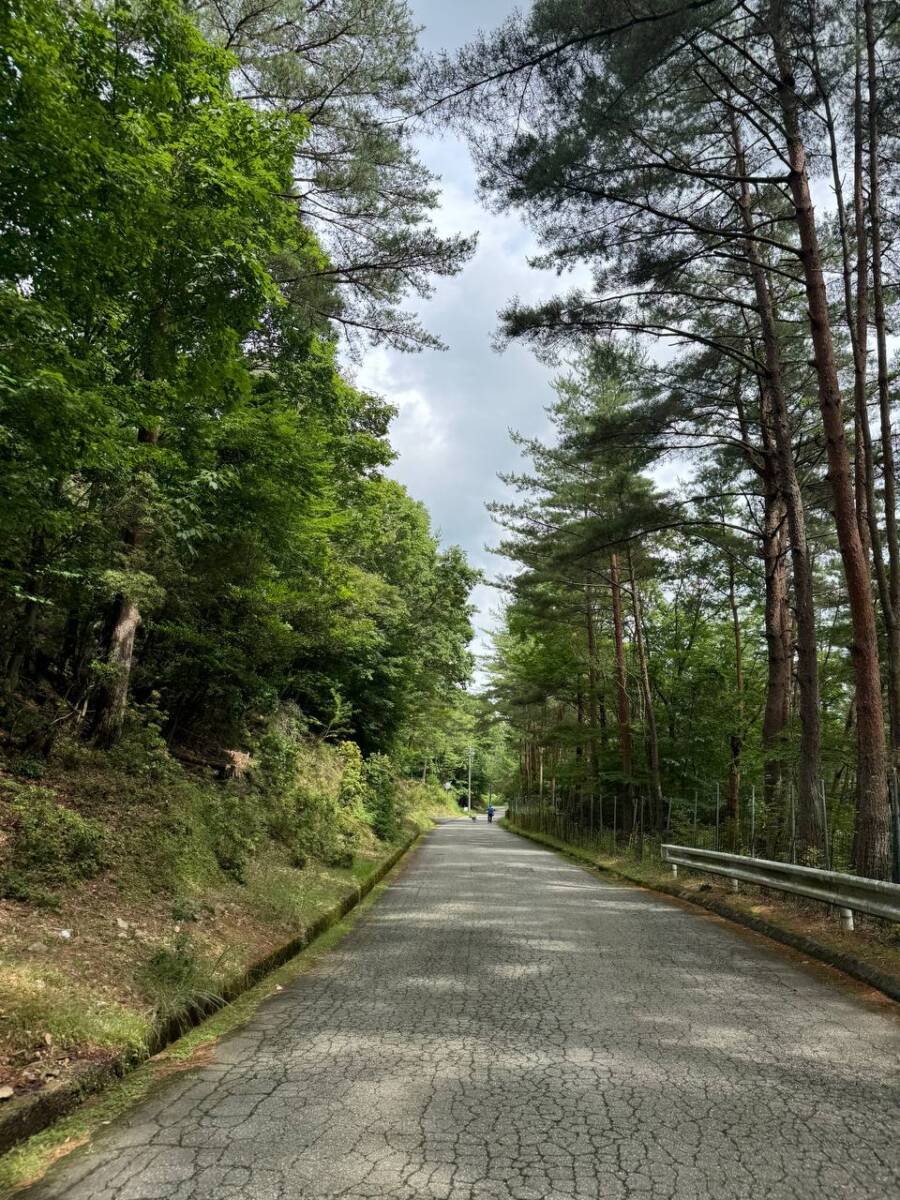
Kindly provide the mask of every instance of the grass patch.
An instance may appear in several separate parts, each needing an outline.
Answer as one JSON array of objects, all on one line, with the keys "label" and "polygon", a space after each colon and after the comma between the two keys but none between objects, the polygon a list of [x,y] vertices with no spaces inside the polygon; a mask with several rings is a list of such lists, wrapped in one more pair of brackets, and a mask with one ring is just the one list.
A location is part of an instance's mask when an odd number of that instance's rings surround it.
[{"label": "grass patch", "polygon": [[54,1045],[62,1049],[80,1046],[140,1052],[146,1045],[150,1030],[148,1018],[121,1005],[77,991],[58,973],[43,967],[39,970],[24,964],[0,959],[0,1006],[2,1039],[6,1053],[17,1055],[28,1055],[46,1047],[48,1036]]},{"label": "grass patch", "polygon": [[138,983],[153,1008],[156,1021],[164,1023],[174,1018],[186,1018],[194,1011],[205,1011],[223,1004],[222,986],[227,968],[224,954],[215,962],[210,962],[196,947],[190,935],[180,932],[170,944],[158,947],[138,974]]},{"label": "grass patch", "polygon": [[[154,733],[132,725],[111,755],[63,735],[39,774],[18,772],[0,756],[0,873],[10,884],[0,896],[0,941],[6,970],[0,988],[0,1084],[12,1086],[14,1099],[83,1077],[83,1068],[119,1057],[139,1056],[153,1040],[153,1030],[215,1005],[252,968],[297,940],[320,916],[356,892],[410,831],[428,827],[433,813],[453,812],[440,788],[389,778],[383,762],[368,777],[358,750],[307,741],[289,730],[255,747],[253,765],[240,779],[220,780],[198,754],[177,762]],[[375,783],[380,779],[396,820],[396,840],[384,841],[374,827]]]}]

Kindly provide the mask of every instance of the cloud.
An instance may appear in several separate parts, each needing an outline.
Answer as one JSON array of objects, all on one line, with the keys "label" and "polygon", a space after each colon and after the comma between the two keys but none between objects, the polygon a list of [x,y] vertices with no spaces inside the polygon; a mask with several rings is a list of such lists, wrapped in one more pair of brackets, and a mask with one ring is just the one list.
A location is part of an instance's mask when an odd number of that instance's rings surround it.
[{"label": "cloud", "polygon": [[[474,259],[458,277],[438,281],[434,295],[417,306],[424,324],[443,338],[450,349],[411,356],[380,347],[365,355],[356,373],[359,385],[385,396],[400,410],[391,435],[399,456],[391,471],[415,497],[425,502],[445,543],[462,545],[475,565],[491,576],[509,567],[486,550],[498,534],[485,508],[486,502],[506,495],[496,473],[520,469],[521,460],[508,435],[511,427],[533,437],[547,433],[546,405],[552,400],[551,372],[522,347],[513,347],[499,355],[490,344],[497,327],[497,312],[513,295],[536,300],[548,295],[560,285],[554,274],[532,271],[525,260],[537,247],[517,216],[491,214],[478,203],[467,149],[457,140],[422,139],[422,155],[444,179],[438,224],[442,232],[479,230],[479,246]],[[481,586],[474,595],[479,629],[494,627],[497,592]],[[483,632],[477,640],[476,652],[487,650]]]},{"label": "cloud", "polygon": [[[566,284],[553,273],[529,269],[526,259],[537,251],[536,241],[517,215],[489,213],[478,200],[475,172],[466,145],[457,137],[422,136],[417,143],[423,160],[441,180],[442,200],[434,220],[441,234],[480,232],[477,255],[457,278],[437,280],[433,297],[414,306],[424,325],[448,343],[448,351],[406,355],[382,347],[369,350],[356,370],[357,384],[385,397],[399,408],[391,439],[399,455],[390,472],[430,509],[434,526],[445,544],[459,544],[490,579],[508,571],[511,565],[488,551],[499,535],[484,505],[508,495],[496,474],[522,469],[520,454],[509,439],[510,428],[532,437],[549,434],[545,406],[552,401],[552,372],[520,345],[498,354],[491,347],[499,310],[515,295],[527,302],[545,299]],[[473,35],[479,27],[493,28],[515,9],[512,0],[413,0],[411,7],[424,28],[421,41],[426,50],[455,47]],[[486,654],[502,596],[486,583],[475,589],[476,654]]]}]

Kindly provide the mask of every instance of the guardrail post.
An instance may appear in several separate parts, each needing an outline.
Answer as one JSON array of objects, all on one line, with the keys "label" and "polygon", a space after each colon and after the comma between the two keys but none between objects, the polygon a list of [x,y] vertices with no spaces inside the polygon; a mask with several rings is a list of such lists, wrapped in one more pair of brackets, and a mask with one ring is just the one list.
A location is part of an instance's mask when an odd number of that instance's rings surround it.
[{"label": "guardrail post", "polygon": [[840,908],[839,911],[841,922],[842,930],[846,932],[854,932],[854,918],[852,910],[848,908]]},{"label": "guardrail post", "polygon": [[672,867],[671,867],[673,878],[677,878],[678,874],[678,868],[677,864],[672,864]]},{"label": "guardrail post", "polygon": [[740,888],[739,880],[736,878],[731,878],[731,890],[736,893],[739,892]]}]

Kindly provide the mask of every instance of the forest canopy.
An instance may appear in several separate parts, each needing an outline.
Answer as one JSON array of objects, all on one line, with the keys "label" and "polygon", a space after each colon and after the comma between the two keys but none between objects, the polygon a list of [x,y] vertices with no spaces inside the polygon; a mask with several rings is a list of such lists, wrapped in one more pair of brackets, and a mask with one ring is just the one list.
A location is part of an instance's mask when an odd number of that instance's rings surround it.
[{"label": "forest canopy", "polygon": [[405,6],[392,0],[354,5],[182,5],[173,0],[22,0],[0,14],[0,307],[0,671],[9,747],[20,753],[47,754],[63,731],[112,747],[128,720],[152,719],[170,745],[244,746],[279,712],[289,711],[310,735],[354,738],[365,754],[407,752],[415,726],[417,766],[429,754],[427,713],[453,707],[471,673],[469,592],[477,576],[458,547],[442,548],[424,508],[384,473],[391,462],[391,401],[359,391],[339,364],[341,330],[411,348],[434,341],[400,308],[405,292],[427,291],[433,274],[454,274],[472,251],[470,238],[439,238],[429,219],[438,197],[404,130],[386,118],[409,108],[414,32]]}]

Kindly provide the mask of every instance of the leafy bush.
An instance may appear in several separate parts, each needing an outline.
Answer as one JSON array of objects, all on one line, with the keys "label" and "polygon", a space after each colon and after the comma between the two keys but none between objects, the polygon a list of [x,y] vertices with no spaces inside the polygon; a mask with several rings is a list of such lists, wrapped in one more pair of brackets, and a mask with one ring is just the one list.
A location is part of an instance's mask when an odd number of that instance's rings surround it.
[{"label": "leafy bush", "polygon": [[131,704],[121,736],[113,748],[107,751],[109,764],[126,774],[155,782],[172,779],[181,774],[181,768],[169,753],[162,731],[165,715],[157,705],[158,697],[154,692],[148,704]]},{"label": "leafy bush", "polygon": [[354,742],[344,741],[338,747],[342,766],[342,772],[339,793],[339,802],[342,808],[353,812],[361,818],[365,817],[367,794],[367,784],[365,766],[360,749]]},{"label": "leafy bush", "polygon": [[108,865],[105,831],[100,824],[54,801],[51,792],[34,788],[24,793],[10,805],[12,831],[5,885],[12,887],[17,879],[23,887],[33,888],[42,882],[67,883],[96,876]]},{"label": "leafy bush", "polygon": [[37,779],[42,777],[46,770],[46,763],[43,758],[32,756],[24,756],[12,763],[10,768],[13,774],[24,779]]},{"label": "leafy bush", "polygon": [[296,784],[300,754],[300,745],[298,736],[294,729],[289,728],[270,728],[261,738],[257,747],[255,756],[259,766],[260,775],[267,790],[276,792],[289,793]]},{"label": "leafy bush", "polygon": [[257,850],[266,833],[265,815],[253,796],[224,793],[214,806],[211,816],[214,851],[221,870],[242,884],[246,881],[246,872],[249,861]]},{"label": "leafy bush", "polygon": [[313,858],[331,867],[345,867],[352,864],[356,837],[356,832],[351,817],[338,800],[320,791],[301,791],[298,795],[298,823],[294,851],[298,858]]},{"label": "leafy bush", "polygon": [[366,805],[372,827],[377,836],[383,841],[389,841],[396,837],[398,830],[397,789],[393,766],[389,758],[381,754],[373,754],[364,763],[364,776],[366,791]]},{"label": "leafy bush", "polygon": [[0,897],[32,905],[38,908],[56,910],[60,909],[60,901],[57,895],[29,881],[26,877],[15,871],[7,870],[0,873]]}]

